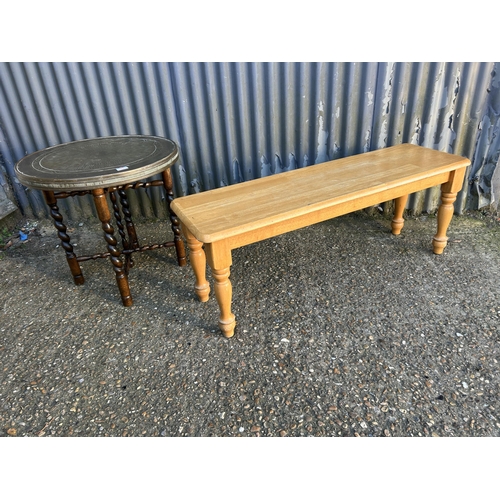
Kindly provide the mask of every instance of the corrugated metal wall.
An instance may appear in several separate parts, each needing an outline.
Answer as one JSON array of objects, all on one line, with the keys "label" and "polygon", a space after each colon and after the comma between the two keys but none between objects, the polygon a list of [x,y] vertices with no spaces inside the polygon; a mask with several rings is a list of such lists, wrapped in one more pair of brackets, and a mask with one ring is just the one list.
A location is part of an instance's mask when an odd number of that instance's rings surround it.
[{"label": "corrugated metal wall", "polygon": [[[27,190],[17,182],[13,169],[16,161],[33,151],[64,142],[100,136],[128,134],[150,134],[168,137],[180,145],[181,157],[173,171],[177,196],[247,180],[404,142],[409,142],[469,157],[472,161],[466,184],[458,199],[455,211],[486,206],[497,201],[490,186],[497,186],[500,169],[496,169],[500,152],[500,83],[497,63],[0,63],[0,184],[14,195],[16,203],[27,216],[48,217],[40,192]],[[139,191],[131,201],[133,210],[145,216],[164,215],[163,194],[155,188],[148,192]],[[437,209],[439,188],[412,195],[407,206],[416,213]],[[85,197],[75,197],[61,202],[72,219],[95,215],[90,200]]]}]

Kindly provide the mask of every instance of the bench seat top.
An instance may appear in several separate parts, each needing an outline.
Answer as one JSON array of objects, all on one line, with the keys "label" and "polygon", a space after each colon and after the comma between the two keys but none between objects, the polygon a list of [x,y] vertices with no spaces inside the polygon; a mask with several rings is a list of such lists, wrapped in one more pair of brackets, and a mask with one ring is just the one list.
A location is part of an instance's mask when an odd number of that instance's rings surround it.
[{"label": "bench seat top", "polygon": [[[172,209],[193,235],[201,242],[208,243],[232,238],[267,227],[286,226],[288,220],[301,219],[303,226],[366,207],[407,194],[410,186],[416,192],[447,181],[451,171],[468,166],[471,162],[466,158],[411,144],[401,144],[395,146],[331,161],[237,184],[177,198],[172,202]],[[285,233],[286,229],[277,231],[273,234]]]}]

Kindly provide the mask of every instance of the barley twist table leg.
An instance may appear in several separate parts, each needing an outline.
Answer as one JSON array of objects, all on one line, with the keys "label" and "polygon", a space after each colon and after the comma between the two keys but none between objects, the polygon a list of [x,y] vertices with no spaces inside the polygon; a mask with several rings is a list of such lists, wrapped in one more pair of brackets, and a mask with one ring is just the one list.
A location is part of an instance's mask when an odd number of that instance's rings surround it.
[{"label": "barley twist table leg", "polygon": [[111,191],[109,193],[110,200],[112,204],[113,208],[113,212],[119,234],[122,240],[123,246],[128,249],[128,242],[125,234],[120,211],[117,200],[115,192]]},{"label": "barley twist table leg", "polygon": [[121,295],[123,306],[131,306],[133,302],[131,295],[128,281],[121,258],[121,253],[117,247],[117,241],[114,235],[114,231],[112,225],[110,224],[111,216],[103,189],[96,189],[92,191],[96,208],[104,233],[104,238],[107,244],[111,262],[115,271],[117,284]]},{"label": "barley twist table leg", "polygon": [[403,216],[404,210],[408,199],[408,195],[404,195],[394,200],[395,201],[394,216],[391,225],[392,230],[392,234],[396,235],[400,234],[405,222]]},{"label": "barley twist table leg", "polygon": [[50,209],[50,214],[54,221],[54,225],[58,232],[58,236],[61,241],[61,245],[65,252],[67,261],[75,283],[76,285],[80,285],[84,283],[84,278],[79,263],[75,254],[73,251],[73,247],[70,242],[70,238],[67,233],[67,229],[63,222],[63,217],[60,213],[57,204],[57,199],[52,191],[43,191],[45,200]]},{"label": "barley twist table leg", "polygon": [[139,243],[134,224],[133,223],[129,205],[128,200],[125,189],[118,189],[119,196],[120,198],[120,202],[125,220],[126,227],[129,238],[129,248],[135,249],[139,247]]},{"label": "barley twist table leg", "polygon": [[173,184],[170,169],[169,168],[162,172],[162,176],[167,198],[167,202],[171,226],[174,236],[174,242],[179,266],[185,266],[187,262],[185,248],[181,236],[181,231],[180,222],[176,215],[171,208],[171,203],[174,199],[173,192]]},{"label": "barley twist table leg", "polygon": [[[114,191],[109,191],[109,195],[113,208],[115,221],[116,221],[118,231],[122,241],[123,249],[128,250],[129,248],[129,242],[126,237],[119,206],[118,205],[117,199],[116,195]],[[128,274],[130,268],[133,267],[133,262],[131,254],[127,254],[125,257],[125,272]]]}]

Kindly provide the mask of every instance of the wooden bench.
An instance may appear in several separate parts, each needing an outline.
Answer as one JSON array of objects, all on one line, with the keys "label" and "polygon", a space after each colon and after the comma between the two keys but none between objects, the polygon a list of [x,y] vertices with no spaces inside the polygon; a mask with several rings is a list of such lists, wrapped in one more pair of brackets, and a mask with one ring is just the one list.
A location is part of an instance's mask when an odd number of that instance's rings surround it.
[{"label": "wooden bench", "polygon": [[195,275],[195,291],[201,302],[209,299],[210,287],[206,279],[206,260],[213,273],[215,293],[220,310],[219,327],[226,338],[234,335],[235,317],[231,311],[232,287],[229,278],[232,261],[231,250],[316,223],[391,200],[395,200],[392,234],[399,234],[404,224],[403,214],[408,195],[441,184],[441,201],[437,218],[437,232],[433,239],[433,252],[440,255],[447,244],[446,232],[454,212],[453,204],[458,192],[462,189],[466,168],[471,162],[466,158],[410,144],[402,144],[391,147],[221,188],[178,198],[173,201],[171,207],[180,220],[188,244],[190,261]]}]

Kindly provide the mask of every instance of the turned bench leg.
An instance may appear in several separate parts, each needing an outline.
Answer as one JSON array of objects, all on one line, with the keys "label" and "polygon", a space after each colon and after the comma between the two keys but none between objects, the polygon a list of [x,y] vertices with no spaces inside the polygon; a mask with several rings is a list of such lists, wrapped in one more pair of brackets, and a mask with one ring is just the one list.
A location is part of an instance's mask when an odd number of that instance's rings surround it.
[{"label": "turned bench leg", "polygon": [[206,277],[206,267],[207,259],[214,279],[214,288],[216,299],[220,309],[219,326],[224,336],[227,338],[233,337],[236,323],[234,314],[231,313],[232,290],[232,286],[230,281],[231,251],[225,247],[224,242],[213,243],[205,245],[205,250],[203,250],[203,244],[194,237],[184,224],[182,224],[182,231],[186,239],[189,250],[189,259],[195,275],[195,292],[201,302],[205,302],[209,299],[210,287]]},{"label": "turned bench leg", "polygon": [[399,235],[404,225],[404,221],[403,214],[408,198],[408,194],[400,197],[394,200],[395,204],[394,212],[394,216],[391,224],[392,230],[392,234]]},{"label": "turned bench leg", "polygon": [[219,326],[223,334],[227,338],[233,337],[236,323],[234,314],[231,312],[232,290],[232,286],[229,279],[230,273],[230,267],[224,267],[226,268],[218,269],[212,268],[212,274],[214,279],[215,295],[220,309]]},{"label": "turned bench leg", "polygon": [[454,203],[458,193],[452,193],[442,192],[441,197],[441,202],[437,216],[437,232],[433,239],[433,252],[436,254],[442,254],[444,249],[447,245],[448,238],[446,234],[454,212]]},{"label": "turned bench leg", "polygon": [[457,193],[462,187],[466,168],[462,168],[451,172],[449,181],[441,185],[441,203],[438,210],[437,219],[437,232],[433,239],[433,252],[438,255],[443,253],[443,251],[447,244],[448,238],[446,234],[454,212],[454,203],[457,197]]},{"label": "turned bench leg", "polygon": [[215,295],[220,309],[219,326],[224,336],[227,338],[233,337],[236,324],[234,315],[231,311],[232,291],[232,286],[229,279],[232,262],[231,250],[226,245],[224,241],[217,242],[205,245],[205,249],[209,266],[210,266],[214,280]]},{"label": "turned bench leg", "polygon": [[206,258],[202,243],[198,241],[184,225],[182,225],[182,231],[186,239],[189,250],[189,260],[195,276],[195,292],[201,302],[205,302],[209,300],[210,287],[208,282],[206,279]]}]

